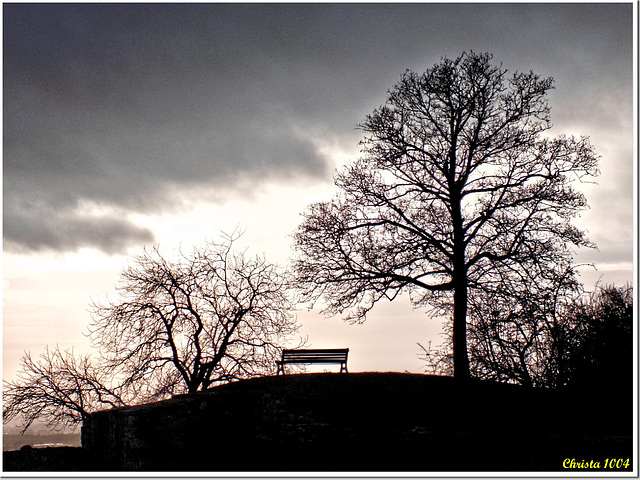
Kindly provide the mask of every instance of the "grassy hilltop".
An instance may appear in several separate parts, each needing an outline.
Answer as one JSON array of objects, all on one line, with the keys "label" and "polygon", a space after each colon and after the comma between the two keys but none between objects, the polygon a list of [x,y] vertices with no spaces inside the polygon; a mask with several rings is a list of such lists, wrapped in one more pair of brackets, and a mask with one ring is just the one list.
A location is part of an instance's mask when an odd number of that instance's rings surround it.
[{"label": "grassy hilltop", "polygon": [[[452,378],[396,373],[351,373],[347,374],[310,374],[260,378],[227,384],[198,394],[178,396],[159,403],[95,413],[83,433],[84,449],[77,452],[77,460],[89,470],[196,471],[426,471],[562,471],[564,459],[603,461],[607,458],[631,458],[632,448],[631,403],[592,392],[562,392],[477,381],[465,386],[458,385]],[[34,467],[33,452],[8,452],[14,456],[5,456],[5,470],[20,469],[18,453],[31,454]]]}]

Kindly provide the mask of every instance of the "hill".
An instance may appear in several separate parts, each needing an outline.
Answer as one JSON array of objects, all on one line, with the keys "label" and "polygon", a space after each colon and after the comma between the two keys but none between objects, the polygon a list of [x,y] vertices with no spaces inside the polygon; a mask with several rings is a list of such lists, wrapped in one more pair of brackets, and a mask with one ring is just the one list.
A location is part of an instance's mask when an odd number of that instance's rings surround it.
[{"label": "hill", "polygon": [[94,413],[82,428],[83,457],[88,469],[106,470],[239,472],[282,471],[381,471],[394,472],[417,471],[563,471],[565,460],[603,462],[608,458],[632,458],[631,402],[586,392],[563,392],[476,381],[461,386],[451,378],[389,372],[385,373],[311,374],[259,378],[227,384],[198,394],[178,396],[162,402]]}]

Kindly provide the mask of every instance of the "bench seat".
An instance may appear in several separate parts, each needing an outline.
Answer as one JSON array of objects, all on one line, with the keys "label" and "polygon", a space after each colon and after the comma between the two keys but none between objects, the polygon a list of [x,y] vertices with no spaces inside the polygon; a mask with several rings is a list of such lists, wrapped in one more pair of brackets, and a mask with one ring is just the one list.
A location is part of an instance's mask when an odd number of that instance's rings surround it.
[{"label": "bench seat", "polygon": [[285,373],[284,368],[285,364],[340,364],[340,373],[348,373],[347,368],[347,360],[349,349],[341,349],[283,349],[281,360],[275,362],[278,368],[277,375]]}]

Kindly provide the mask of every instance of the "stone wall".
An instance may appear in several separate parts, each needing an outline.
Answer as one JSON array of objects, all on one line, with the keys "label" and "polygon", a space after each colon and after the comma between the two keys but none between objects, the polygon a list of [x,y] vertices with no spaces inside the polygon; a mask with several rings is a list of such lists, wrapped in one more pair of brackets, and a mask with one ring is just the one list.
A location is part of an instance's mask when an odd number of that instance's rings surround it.
[{"label": "stone wall", "polygon": [[95,413],[83,424],[82,435],[83,447],[92,452],[97,469],[116,470],[195,470],[224,468],[224,464],[235,459],[236,455],[231,445],[241,440],[247,429],[247,423],[253,415],[242,405],[247,403],[247,398],[221,402],[218,395],[212,393],[178,397],[151,405],[129,408],[122,408]]}]

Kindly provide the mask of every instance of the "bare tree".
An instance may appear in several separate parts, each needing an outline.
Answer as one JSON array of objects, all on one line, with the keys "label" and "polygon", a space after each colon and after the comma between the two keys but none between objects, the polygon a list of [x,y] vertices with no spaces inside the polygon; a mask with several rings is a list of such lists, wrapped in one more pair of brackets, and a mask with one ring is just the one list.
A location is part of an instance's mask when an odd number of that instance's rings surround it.
[{"label": "bare tree", "polygon": [[[482,292],[470,299],[468,334],[470,369],[473,377],[531,386],[555,388],[582,386],[605,385],[610,392],[620,391],[628,393],[631,386],[633,365],[632,346],[633,303],[631,286],[620,287],[599,285],[591,292],[585,292],[576,279],[574,270],[569,267],[557,271],[554,276],[530,275],[519,284],[513,281],[506,282],[502,289],[491,292]],[[445,342],[435,347],[419,345],[421,351],[420,358],[424,361],[428,372],[447,375],[452,373],[452,350],[451,321],[445,325]]]},{"label": "bare tree", "polygon": [[564,352],[569,345],[572,328],[568,321],[568,312],[583,293],[582,285],[577,281],[574,267],[569,264],[562,264],[549,271],[535,269],[536,265],[528,265],[504,279],[490,290],[478,291],[470,297],[468,331],[469,353],[472,374],[477,377],[518,383],[528,386],[549,386],[564,368]]},{"label": "bare tree", "polygon": [[90,329],[93,344],[100,349],[102,359],[122,380],[122,384],[135,391],[136,398],[156,399],[171,394],[203,390],[215,383],[265,374],[274,369],[273,361],[279,353],[281,343],[298,330],[287,294],[287,278],[275,266],[258,256],[252,258],[231,249],[238,235],[226,237],[220,244],[210,243],[188,256],[183,254],[176,261],[170,261],[162,255],[157,247],[135,258],[133,264],[124,270],[118,288],[121,297],[116,301],[93,305],[93,322]]},{"label": "bare tree", "polygon": [[68,427],[75,428],[90,412],[107,407],[114,407],[126,405],[117,389],[113,389],[106,385],[104,372],[92,365],[89,355],[76,357],[72,351],[60,351],[58,347],[52,350],[48,349],[35,361],[28,352],[22,357],[22,369],[16,381],[4,382],[3,391],[3,422],[7,423],[17,418],[21,419],[23,433],[38,419],[44,419],[48,428],[61,429]]},{"label": "bare tree", "polygon": [[364,131],[363,156],[339,172],[334,181],[341,191],[333,200],[310,205],[294,237],[297,254],[294,266],[304,301],[324,300],[326,314],[344,314],[351,321],[364,321],[369,310],[382,298],[394,299],[403,292],[408,292],[415,306],[429,305],[452,316],[454,368],[456,378],[466,379],[470,376],[467,348],[467,313],[470,290],[499,284],[509,271],[525,265],[550,265],[567,256],[567,245],[592,246],[583,233],[571,224],[571,219],[587,206],[584,195],[573,189],[570,182],[598,174],[597,158],[587,138],[546,138],[542,135],[550,126],[546,92],[552,88],[552,78],[543,79],[531,72],[508,75],[506,70],[491,64],[492,55],[469,53],[452,60],[446,58],[421,75],[408,71],[389,93],[386,105],[370,114],[361,126]]},{"label": "bare tree", "polygon": [[22,370],[16,381],[4,383],[4,423],[19,416],[23,418],[23,432],[40,416],[52,427],[63,427],[79,423],[91,412],[102,408],[135,404],[162,399],[174,394],[191,393],[209,388],[212,384],[276,372],[274,360],[279,359],[281,343],[287,342],[298,329],[287,294],[288,278],[278,267],[267,262],[263,256],[250,257],[244,252],[235,252],[232,247],[239,234],[223,237],[222,243],[209,243],[187,255],[182,252],[172,261],[155,247],[134,258],[130,266],[124,269],[117,289],[120,295],[117,300],[92,303],[91,344],[99,352],[95,359],[74,356],[73,352],[47,351],[37,362],[27,353],[22,361]]}]

